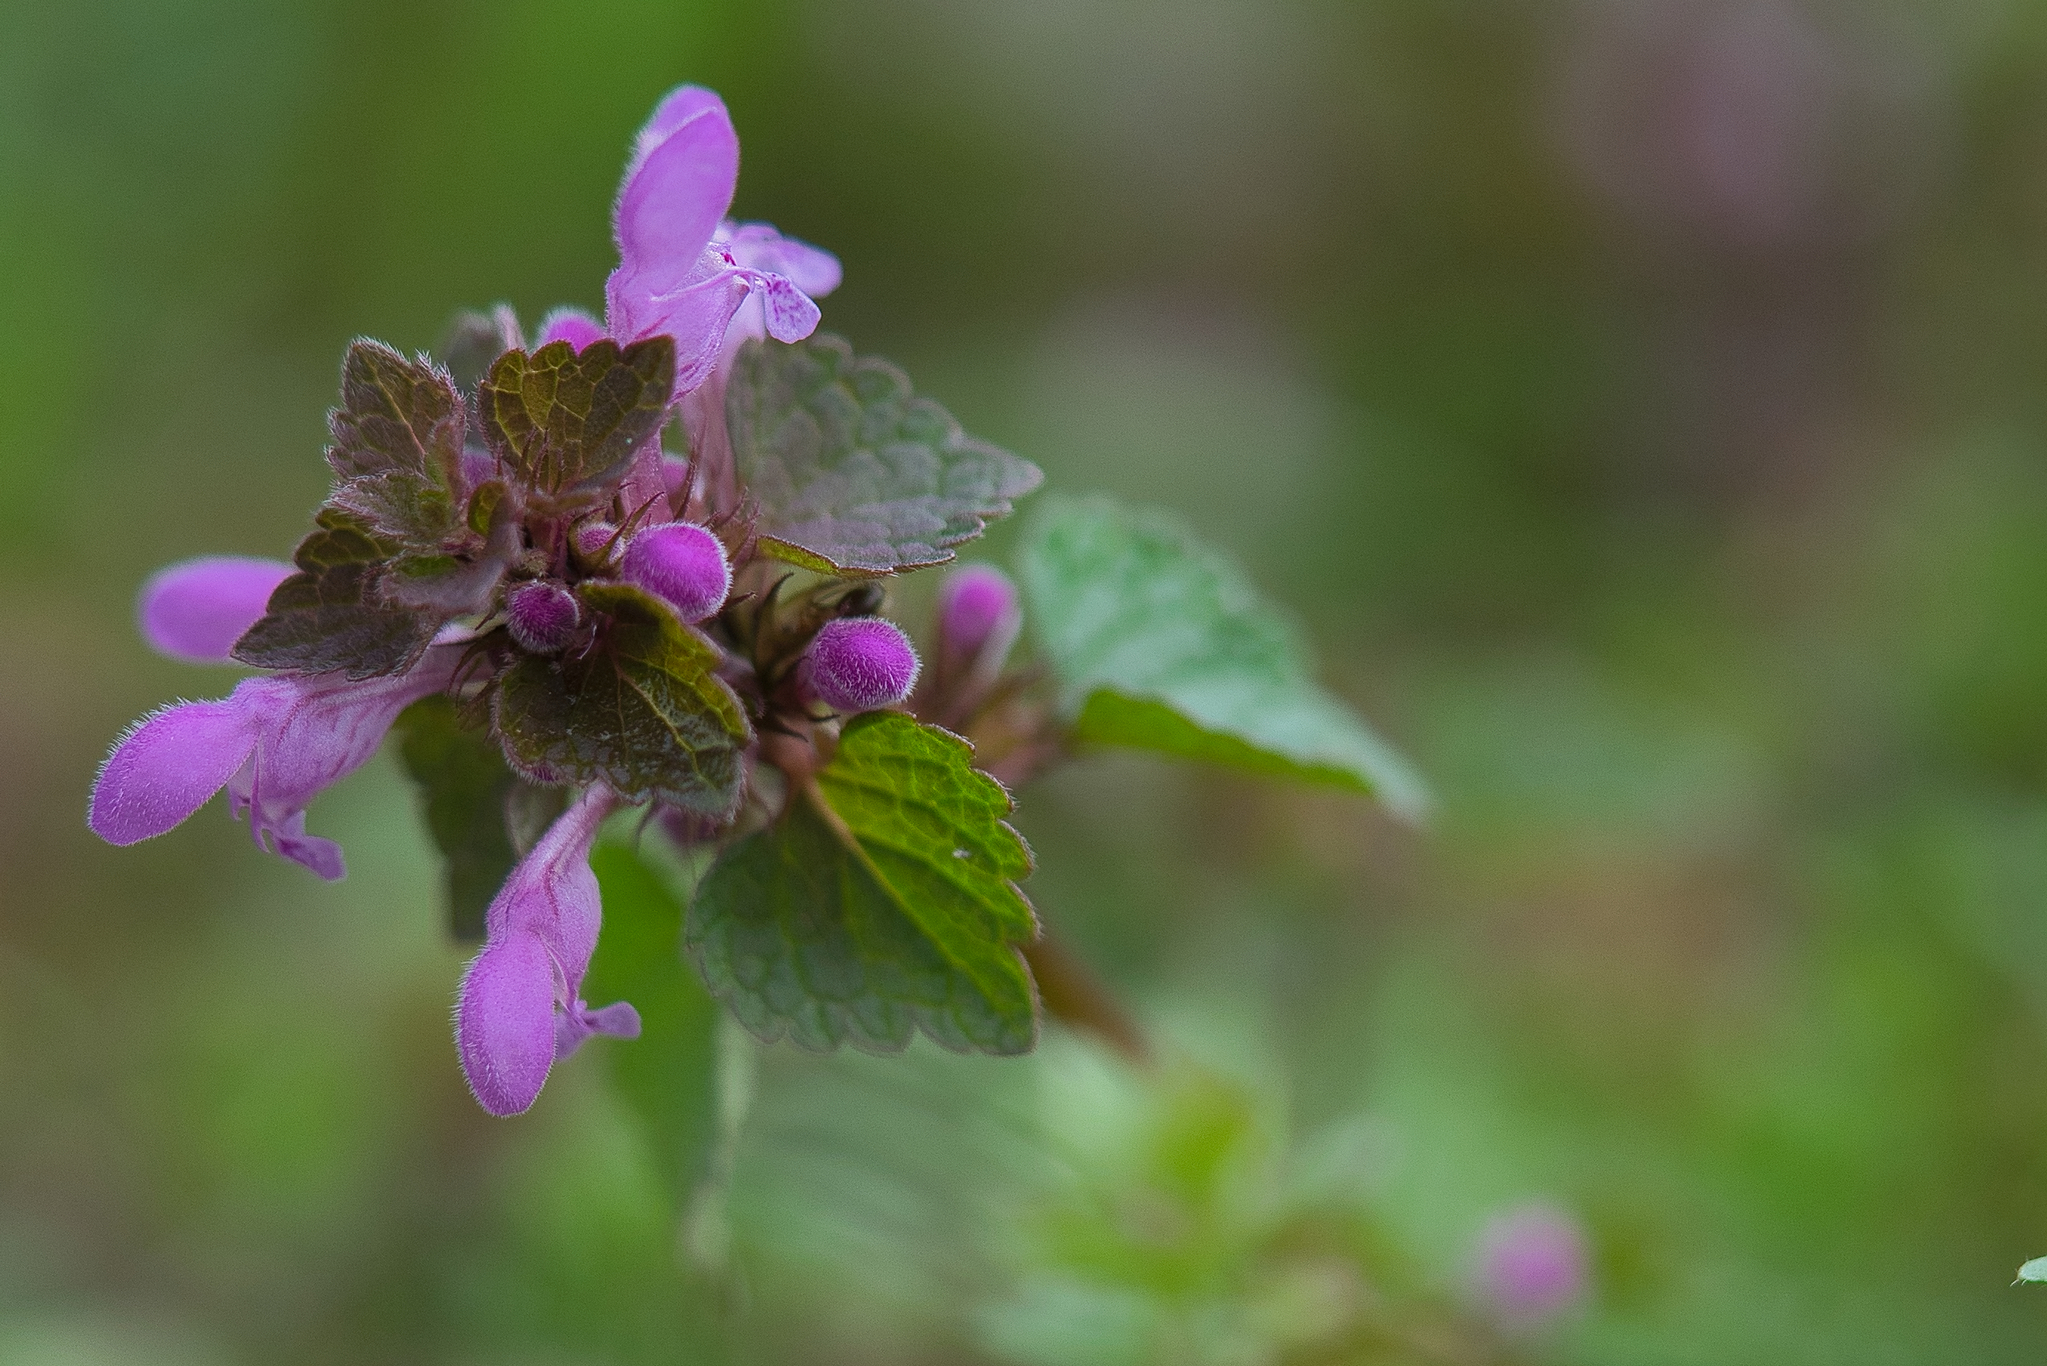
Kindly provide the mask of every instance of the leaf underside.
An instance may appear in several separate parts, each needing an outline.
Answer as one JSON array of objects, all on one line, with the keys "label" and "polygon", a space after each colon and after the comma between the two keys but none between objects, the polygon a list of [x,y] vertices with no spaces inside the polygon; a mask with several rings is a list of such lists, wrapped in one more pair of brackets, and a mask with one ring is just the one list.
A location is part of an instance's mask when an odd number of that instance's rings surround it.
[{"label": "leaf underside", "polygon": [[797,793],[779,822],[729,847],[701,883],[687,921],[686,943],[706,981],[748,1029],[767,1041],[784,1037],[818,1051],[846,1044],[875,1053],[901,1050],[919,1029],[948,1049],[1004,1054],[1027,1052],[1036,1040],[1036,992],[1016,946],[1036,936],[1036,919],[1015,882],[1031,870],[1028,849],[1003,819],[1012,804],[998,783],[972,768],[972,748],[957,737],[898,713],[877,711],[848,722],[837,753],[810,790]]},{"label": "leaf underside", "polygon": [[740,350],[727,385],[726,408],[736,469],[761,514],[758,528],[765,553],[815,571],[839,574],[885,574],[950,561],[955,546],[981,535],[987,521],[1010,514],[1013,500],[1037,488],[1043,475],[1031,462],[965,434],[947,411],[930,399],[915,397],[903,371],[877,358],[856,358],[845,341],[822,333],[793,345],[755,339]]},{"label": "leaf underside", "polygon": [[601,781],[630,802],[659,800],[703,816],[727,818],[738,804],[743,776],[743,753],[752,733],[737,697],[713,672],[721,660],[717,647],[644,592],[626,585],[592,582],[579,589],[585,607],[610,618],[593,649],[584,655],[558,658],[523,656],[500,677],[493,715],[509,761],[534,781],[551,784]]},{"label": "leaf underside", "polygon": [[673,339],[663,336],[621,346],[604,338],[578,352],[566,341],[555,341],[531,353],[515,348],[498,357],[478,388],[478,405],[489,446],[528,486],[547,495],[571,498],[598,494],[623,475],[636,450],[658,431],[666,417],[674,381],[675,360]]},{"label": "leaf underside", "polygon": [[1029,532],[1019,566],[1029,617],[1059,685],[1061,704],[1079,742],[1137,748],[1376,795],[1395,813],[1414,820],[1429,806],[1425,787],[1402,760],[1361,721],[1316,683],[1297,633],[1278,608],[1262,600],[1235,563],[1198,543],[1182,524],[1164,514],[1099,499],[1057,501],[1044,509]]}]

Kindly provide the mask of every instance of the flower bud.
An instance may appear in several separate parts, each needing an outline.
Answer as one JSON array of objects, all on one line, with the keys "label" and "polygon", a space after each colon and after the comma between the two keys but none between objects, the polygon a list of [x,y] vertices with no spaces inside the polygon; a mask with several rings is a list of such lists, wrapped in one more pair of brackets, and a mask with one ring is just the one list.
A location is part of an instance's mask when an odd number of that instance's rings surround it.
[{"label": "flower bud", "polygon": [[581,610],[575,597],[566,587],[554,581],[540,580],[519,584],[509,592],[507,604],[507,626],[514,640],[521,648],[536,654],[555,654],[567,646],[581,622]]},{"label": "flower bud", "polygon": [[722,544],[709,530],[695,524],[675,522],[647,528],[633,536],[624,553],[622,569],[624,579],[669,602],[685,622],[696,623],[713,615],[722,607],[731,585],[731,570]]},{"label": "flower bud", "polygon": [[939,618],[946,652],[962,660],[971,660],[992,644],[989,672],[998,672],[1022,621],[1016,588],[1005,573],[991,565],[973,564],[962,567],[949,575],[940,591]]},{"label": "flower bud", "polygon": [[1576,1306],[1587,1291],[1589,1254],[1581,1224],[1566,1211],[1544,1202],[1517,1207],[1494,1215],[1479,1237],[1475,1269],[1476,1289],[1481,1299],[1506,1325],[1530,1328]]},{"label": "flower bud", "polygon": [[823,625],[814,638],[798,672],[801,685],[813,699],[840,713],[858,713],[896,705],[908,696],[917,678],[919,663],[915,650],[900,628],[880,617],[840,618]]},{"label": "flower bud", "polygon": [[617,528],[608,521],[589,521],[578,525],[573,532],[573,542],[576,553],[586,560],[594,561],[603,556],[616,534]]}]

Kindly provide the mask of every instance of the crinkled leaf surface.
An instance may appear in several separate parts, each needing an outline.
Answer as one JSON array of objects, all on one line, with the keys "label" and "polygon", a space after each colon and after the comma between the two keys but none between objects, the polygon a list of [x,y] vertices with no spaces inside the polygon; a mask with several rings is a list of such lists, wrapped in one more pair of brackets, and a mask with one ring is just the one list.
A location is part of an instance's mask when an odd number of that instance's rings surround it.
[{"label": "crinkled leaf surface", "polygon": [[544,783],[602,781],[629,801],[660,800],[702,815],[729,816],[740,798],[743,751],[752,733],[737,697],[713,672],[720,661],[718,648],[650,596],[624,584],[589,582],[578,589],[585,608],[609,618],[592,650],[556,658],[523,656],[500,677],[494,716],[508,759],[529,776]]},{"label": "crinkled leaf surface", "polygon": [[1029,531],[1019,564],[1028,617],[1058,682],[1061,705],[1079,742],[1133,747],[1377,795],[1395,812],[1414,819],[1429,805],[1426,790],[1406,764],[1345,707],[1316,684],[1297,633],[1279,609],[1261,599],[1236,564],[1200,543],[1177,520],[1154,510],[1131,508],[1100,498],[1060,501],[1045,508]]},{"label": "crinkled leaf surface", "polygon": [[257,667],[308,672],[344,670],[351,680],[405,671],[424,653],[445,615],[388,604],[377,589],[384,563],[399,549],[348,514],[328,507],[318,516],[316,530],[303,540],[293,555],[299,572],[281,582],[268,602],[266,614],[241,637],[232,652],[235,659]]},{"label": "crinkled leaf surface", "polygon": [[796,792],[780,821],[728,848],[700,885],[688,918],[687,944],[707,983],[749,1029],[766,1040],[787,1037],[808,1048],[828,1049],[845,1042],[872,1052],[901,1050],[918,1028],[947,1048],[1005,1054],[1029,1051],[1035,1040],[1035,992],[1016,945],[1036,936],[1035,916],[1015,882],[1031,870],[1029,851],[1004,819],[1012,805],[1001,785],[972,767],[972,748],[959,738],[895,712],[861,714],[846,725],[834,760],[818,775],[815,789]]},{"label": "crinkled leaf surface", "polygon": [[498,357],[478,389],[478,407],[491,448],[531,487],[550,496],[575,497],[600,491],[623,474],[636,450],[658,431],[666,417],[674,381],[674,340],[663,335],[621,347],[609,338],[597,341],[578,353],[568,341],[555,341],[531,353],[515,348]]},{"label": "crinkled leaf surface", "polygon": [[447,910],[452,934],[459,940],[479,940],[483,937],[485,912],[519,855],[508,824],[508,811],[517,794],[549,800],[558,814],[566,794],[525,784],[507,766],[500,750],[483,726],[463,726],[457,702],[443,694],[415,702],[400,714],[394,727],[403,766],[421,794],[428,830],[442,857]]},{"label": "crinkled leaf surface", "polygon": [[585,999],[597,1006],[623,999],[634,1004],[643,1025],[638,1041],[600,1048],[613,1084],[639,1123],[672,1205],[679,1212],[695,1187],[708,1177],[719,1125],[715,1091],[718,1007],[685,963],[681,951],[683,903],[635,851],[621,844],[601,844],[590,860],[602,892],[604,928],[583,986]]},{"label": "crinkled leaf surface", "polygon": [[328,414],[333,442],[326,455],[336,474],[344,479],[393,472],[422,476],[449,490],[457,481],[466,421],[463,401],[448,373],[424,358],[410,359],[380,342],[360,338],[351,344],[343,362],[341,405]]},{"label": "crinkled leaf surface", "polygon": [[761,545],[770,554],[821,572],[877,575],[950,561],[955,546],[981,535],[987,520],[1008,515],[1014,499],[1035,490],[1043,475],[1031,462],[967,435],[945,409],[930,399],[914,397],[908,377],[886,360],[855,357],[846,341],[822,333],[796,345],[753,340],[736,357],[725,396],[736,470],[760,512]]}]

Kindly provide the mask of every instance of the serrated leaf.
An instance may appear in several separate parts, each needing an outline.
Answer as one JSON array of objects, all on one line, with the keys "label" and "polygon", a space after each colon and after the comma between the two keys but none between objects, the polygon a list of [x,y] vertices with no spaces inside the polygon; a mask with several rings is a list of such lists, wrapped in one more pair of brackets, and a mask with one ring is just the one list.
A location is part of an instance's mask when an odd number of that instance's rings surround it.
[{"label": "serrated leaf", "polygon": [[1235,563],[1199,543],[1175,518],[1098,499],[1060,501],[1043,509],[1028,534],[1019,563],[1028,616],[1058,684],[1061,707],[1080,743],[1127,746],[1375,795],[1404,817],[1417,818],[1429,805],[1425,788],[1404,762],[1343,705],[1316,684],[1297,632],[1282,612],[1261,598]]},{"label": "serrated leaf", "polygon": [[636,450],[659,430],[668,412],[675,371],[674,341],[663,335],[622,347],[605,338],[578,352],[567,341],[556,341],[531,352],[513,349],[497,358],[478,390],[478,406],[489,445],[531,488],[554,497],[578,497],[602,490],[623,474]]},{"label": "serrated leaf", "polygon": [[307,672],[345,671],[351,680],[402,672],[423,654],[445,617],[384,603],[377,589],[383,566],[397,548],[348,515],[328,507],[318,516],[316,530],[303,540],[293,555],[298,571],[273,590],[265,615],[240,638],[232,652],[233,658],[256,667]]},{"label": "serrated leaf", "polygon": [[485,911],[521,853],[509,827],[513,803],[537,796],[559,814],[567,794],[525,783],[507,767],[499,748],[482,726],[463,726],[457,702],[441,694],[412,703],[398,717],[394,729],[403,766],[420,793],[428,830],[441,857],[449,930],[457,940],[479,940],[483,937]]},{"label": "serrated leaf", "polygon": [[609,618],[591,651],[561,658],[522,657],[500,677],[494,715],[508,759],[539,782],[603,782],[629,801],[659,800],[710,817],[728,817],[738,804],[743,776],[742,754],[753,735],[737,697],[713,672],[722,658],[716,646],[647,594],[623,584],[587,582],[578,590],[585,608]]},{"label": "serrated leaf", "polygon": [[808,1049],[828,1049],[845,1042],[868,1051],[899,1051],[919,1028],[946,1048],[1015,1055],[1034,1046],[1036,1022],[1035,990],[1017,947],[1037,934],[1032,908],[1014,883],[1031,871],[1028,849],[1004,820],[1012,805],[1001,785],[972,767],[972,748],[957,737],[893,711],[859,715],[845,726],[837,753],[812,786],[797,790],[780,821],[728,848],[699,886],[687,923],[686,943],[706,981],[748,1029],[767,1041],[787,1036]]},{"label": "serrated leaf", "polygon": [[448,373],[424,359],[412,360],[376,340],[360,339],[350,345],[343,364],[341,405],[328,414],[333,442],[326,455],[336,474],[345,479],[397,471],[420,476],[446,491],[457,485],[466,419],[463,401]]},{"label": "serrated leaf", "polygon": [[711,1175],[711,1158],[719,1133],[715,1093],[718,1008],[683,960],[681,949],[683,906],[657,873],[632,848],[603,843],[590,859],[602,893],[604,927],[584,983],[584,997],[593,1002],[630,1001],[641,1016],[641,1037],[630,1046],[602,1049],[612,1084],[638,1122],[672,1205],[679,1212],[697,1185]]},{"label": "serrated leaf", "polygon": [[944,408],[927,398],[916,398],[904,372],[880,358],[855,358],[847,342],[823,333],[791,346],[759,339],[746,344],[735,360],[725,395],[736,471],[760,512],[760,544],[768,554],[822,573],[883,574],[950,561],[955,546],[981,535],[987,521],[1010,514],[1013,500],[1037,488],[1043,475],[1031,462],[966,434]]}]

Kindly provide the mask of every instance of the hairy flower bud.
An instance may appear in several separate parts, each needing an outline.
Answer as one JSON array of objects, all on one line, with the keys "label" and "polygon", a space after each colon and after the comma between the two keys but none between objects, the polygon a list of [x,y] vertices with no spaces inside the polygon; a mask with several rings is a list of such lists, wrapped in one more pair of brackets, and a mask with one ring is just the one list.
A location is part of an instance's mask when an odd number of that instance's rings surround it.
[{"label": "hairy flower bud", "polygon": [[512,589],[507,599],[507,626],[514,640],[521,648],[536,654],[555,654],[567,646],[581,622],[581,611],[575,596],[562,584],[549,580],[540,580],[521,584]]},{"label": "hairy flower bud", "polygon": [[617,531],[614,525],[606,521],[589,521],[578,525],[573,532],[573,541],[576,552],[585,559],[594,561],[600,558],[611,545]]},{"label": "hairy flower bud", "polygon": [[998,670],[1016,636],[1021,620],[1016,588],[1007,575],[993,566],[973,563],[950,574],[940,591],[939,616],[946,652],[966,661],[975,657],[992,644],[990,670]]},{"label": "hairy flower bud", "polygon": [[685,622],[695,623],[709,618],[720,610],[731,587],[731,570],[722,544],[709,530],[694,524],[676,522],[650,527],[633,536],[624,553],[622,569],[624,579],[669,602]]},{"label": "hairy flower bud", "polygon": [[813,640],[799,670],[799,681],[810,697],[839,713],[858,713],[896,705],[908,696],[917,678],[919,663],[916,652],[900,628],[880,617],[840,618],[824,624]]}]

